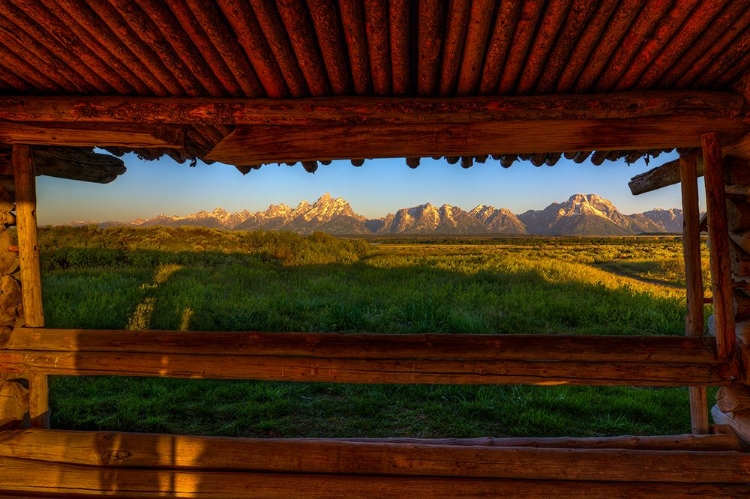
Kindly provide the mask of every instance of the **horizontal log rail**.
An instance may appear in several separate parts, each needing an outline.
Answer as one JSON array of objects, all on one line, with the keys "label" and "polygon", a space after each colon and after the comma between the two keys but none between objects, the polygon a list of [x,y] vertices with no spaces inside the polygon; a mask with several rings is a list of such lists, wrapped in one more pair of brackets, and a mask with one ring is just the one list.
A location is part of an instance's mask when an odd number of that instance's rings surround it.
[{"label": "horizontal log rail", "polygon": [[[29,429],[0,433],[0,493],[40,493],[48,497],[73,492],[84,496],[104,493],[126,497],[153,497],[160,494],[180,497],[288,497],[291,492],[300,497],[370,497],[377,495],[420,497],[453,497],[483,493],[490,496],[538,497],[542,492],[554,497],[602,496],[625,497],[694,496],[729,497],[750,493],[747,477],[750,470],[750,454],[733,450],[700,451],[688,447],[675,450],[656,450],[632,448],[586,448],[456,445],[423,441],[398,443],[385,440],[364,442],[330,439],[235,439],[231,438]],[[673,436],[678,440],[711,439],[707,437]]]},{"label": "horizontal log rail", "polygon": [[681,497],[736,498],[750,496],[750,485],[739,483],[615,482],[600,481],[503,479],[345,474],[322,474],[194,471],[147,469],[116,469],[30,461],[21,459],[0,459],[3,474],[0,480],[0,497],[70,498],[107,497],[152,499],[156,497],[230,499],[244,498],[285,499],[296,497],[315,499],[345,498],[350,499],[371,499],[375,497],[407,497],[411,499],[448,499],[478,497],[512,497],[520,499],[587,497],[606,497],[610,499],[657,499]]},{"label": "horizontal log rail", "polygon": [[121,375],[165,377],[358,383],[439,384],[553,384],[643,386],[728,385],[733,382],[728,364],[717,361],[715,338],[659,337],[604,337],[512,335],[356,335],[317,333],[261,333],[77,330],[61,330],[37,328],[16,328],[0,344],[0,371],[19,373],[32,372],[56,375]]},{"label": "horizontal log rail", "polygon": [[45,123],[132,123],[212,125],[293,125],[374,124],[467,123],[519,120],[619,119],[652,116],[679,115],[698,117],[737,118],[741,116],[744,99],[735,93],[700,91],[649,91],[612,94],[504,97],[413,98],[347,97],[296,99],[253,99],[231,98],[91,96],[56,96],[36,97],[22,96],[0,97],[0,120]]},{"label": "horizontal log rail", "polygon": [[14,328],[8,336],[0,336],[0,350],[100,351],[169,354],[222,355],[279,355],[300,357],[422,359],[437,358],[491,360],[526,360],[531,357],[561,361],[620,361],[710,363],[716,358],[715,338],[701,338],[677,336],[592,336],[554,335],[406,334],[303,333],[191,331],[147,330],[143,331],[84,329],[27,328]]},{"label": "horizontal log rail", "polygon": [[[478,451],[487,451],[491,457],[496,450],[526,448],[522,452],[533,453],[533,449],[576,449],[581,452],[599,450],[661,451],[672,457],[672,451],[707,452],[739,452],[743,449],[734,431],[702,435],[686,434],[659,436],[633,436],[570,438],[475,438],[457,439],[377,438],[342,438],[332,439],[310,438],[239,438],[137,433],[31,429],[0,431],[0,456],[42,461],[63,461],[76,465],[143,468],[239,469],[261,471],[329,472],[337,454],[387,449],[419,449],[428,451],[434,449],[448,453],[461,448],[472,448]],[[297,465],[293,467],[287,459],[296,452],[317,455],[317,464]],[[342,468],[340,472],[354,472],[353,468]],[[549,470],[537,470],[540,476]]]}]

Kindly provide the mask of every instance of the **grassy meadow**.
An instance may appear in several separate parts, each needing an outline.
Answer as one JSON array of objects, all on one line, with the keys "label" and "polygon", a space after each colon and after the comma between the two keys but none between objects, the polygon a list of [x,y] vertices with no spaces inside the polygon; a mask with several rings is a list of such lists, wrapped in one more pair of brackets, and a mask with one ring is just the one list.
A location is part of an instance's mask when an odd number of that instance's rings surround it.
[{"label": "grassy meadow", "polygon": [[[575,239],[551,238],[415,238],[356,240],[317,234],[307,237],[275,232],[230,232],[199,228],[113,228],[102,230],[91,227],[42,229],[40,235],[45,313],[48,327],[188,330],[511,334],[518,333],[634,335],[647,334],[684,335],[685,298],[681,240],[674,237]],[[51,380],[52,423],[58,428],[183,433],[236,436],[379,437],[569,436],[679,433],[689,431],[687,390],[586,387],[363,385],[98,377],[58,377]]]}]

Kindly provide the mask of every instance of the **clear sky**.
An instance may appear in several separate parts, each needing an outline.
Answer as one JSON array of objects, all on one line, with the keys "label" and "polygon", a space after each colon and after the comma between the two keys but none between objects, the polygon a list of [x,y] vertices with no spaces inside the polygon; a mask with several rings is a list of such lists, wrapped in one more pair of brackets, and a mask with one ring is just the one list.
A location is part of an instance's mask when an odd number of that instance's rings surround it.
[{"label": "clear sky", "polygon": [[378,218],[402,208],[428,203],[435,205],[449,204],[469,210],[479,204],[505,207],[518,214],[531,209],[541,209],[553,202],[563,201],[576,193],[596,193],[613,202],[623,214],[630,214],[656,208],[677,208],[681,206],[679,185],[638,196],[632,196],[627,185],[631,177],[664,163],[675,156],[660,155],[647,166],[643,159],[629,166],[622,162],[605,161],[603,165],[578,164],[562,159],[553,167],[535,167],[527,162],[518,162],[506,170],[493,159],[465,170],[458,164],[450,165],[444,160],[423,159],[419,168],[410,169],[403,159],[369,160],[361,167],[354,167],[347,161],[337,161],[327,166],[321,165],[315,174],[308,173],[298,164],[292,167],[267,165],[244,176],[232,166],[217,163],[209,165],[200,162],[193,168],[166,158],[156,161],[142,161],[132,154],[124,157],[128,171],[110,184],[102,185],[38,176],[38,220],[41,225],[65,223],[76,220],[97,221],[127,221],[159,215],[187,215],[202,210],[210,211],[219,206],[231,212],[247,209],[252,212],[265,210],[269,205],[283,203],[294,207],[302,200],[313,202],[326,192],[349,201],[354,211],[369,218]]}]

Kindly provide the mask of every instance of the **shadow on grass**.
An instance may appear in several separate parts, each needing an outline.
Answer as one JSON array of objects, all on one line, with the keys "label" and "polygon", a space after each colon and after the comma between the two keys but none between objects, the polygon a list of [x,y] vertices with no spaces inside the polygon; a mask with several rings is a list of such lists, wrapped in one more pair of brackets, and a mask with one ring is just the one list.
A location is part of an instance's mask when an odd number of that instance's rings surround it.
[{"label": "shadow on grass", "polygon": [[[140,324],[152,329],[360,332],[384,333],[561,334],[683,334],[683,305],[679,300],[657,297],[627,288],[611,289],[595,283],[555,282],[533,265],[499,265],[470,256],[447,269],[419,259],[379,263],[371,259],[348,263],[286,265],[267,254],[208,252],[132,251],[104,250],[88,262],[54,267],[44,274],[45,306],[48,327],[125,329],[142,304],[149,303],[148,320]],[[345,385],[235,381],[105,378],[56,378],[52,384],[53,425],[66,428],[245,436],[371,436],[456,437],[534,435],[539,436],[679,433],[688,429],[687,396],[683,389],[647,390],[577,387],[493,387]]]}]

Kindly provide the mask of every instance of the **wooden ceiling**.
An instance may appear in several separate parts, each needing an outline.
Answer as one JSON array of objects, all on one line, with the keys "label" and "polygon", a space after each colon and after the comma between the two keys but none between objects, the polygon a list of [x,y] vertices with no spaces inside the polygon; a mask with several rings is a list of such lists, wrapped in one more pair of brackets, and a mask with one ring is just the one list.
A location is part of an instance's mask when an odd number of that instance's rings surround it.
[{"label": "wooden ceiling", "polygon": [[[306,161],[309,170],[315,161],[340,158],[403,157],[448,156],[452,158],[493,155],[507,165],[519,155],[552,164],[562,154],[583,159],[582,151],[600,150],[599,158],[639,155],[673,147],[692,147],[702,131],[719,131],[727,144],[748,133],[743,100],[733,100],[729,92],[745,93],[743,76],[750,70],[750,5],[747,0],[444,0],[4,0],[0,2],[0,142],[40,145],[105,146],[118,153],[133,150],[150,159],[167,154],[180,161],[196,158],[224,161],[247,168],[271,161]],[[671,112],[635,118],[611,117],[611,109],[628,110],[633,99],[646,104],[670,91]],[[569,105],[592,111],[588,117],[574,118],[518,116],[518,109],[559,111]],[[250,123],[240,123],[226,109],[260,108],[270,98],[276,106]],[[423,119],[377,122],[381,102],[393,102],[391,113],[421,115]],[[285,107],[298,116],[308,114],[313,123],[283,121]],[[38,111],[47,102],[57,102],[68,114]],[[148,115],[165,107],[173,110],[156,119]],[[314,98],[328,98],[329,108],[321,109]],[[224,115],[206,108],[223,102]],[[193,116],[198,100],[203,98],[200,118]],[[101,96],[118,97],[116,101],[91,101]],[[659,134],[660,140],[632,137]],[[682,135],[669,132],[684,123]],[[598,108],[610,96],[622,97]],[[517,114],[509,117],[502,113],[510,108]]]}]

